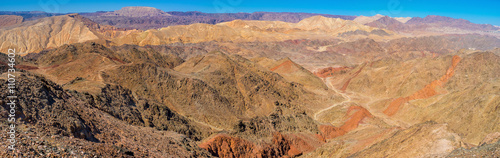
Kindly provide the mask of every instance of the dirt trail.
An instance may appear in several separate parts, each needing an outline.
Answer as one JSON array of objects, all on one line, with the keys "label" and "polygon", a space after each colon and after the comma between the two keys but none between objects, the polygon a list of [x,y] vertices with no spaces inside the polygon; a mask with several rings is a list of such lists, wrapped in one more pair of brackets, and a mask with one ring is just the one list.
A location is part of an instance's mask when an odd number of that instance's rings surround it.
[{"label": "dirt trail", "polygon": [[458,56],[457,55],[453,56],[451,65],[447,70],[445,74],[439,79],[435,80],[428,84],[423,88],[411,95],[410,96],[397,98],[392,101],[384,112],[386,115],[391,116],[393,115],[399,110],[400,106],[409,101],[419,99],[425,99],[433,96],[439,94],[436,90],[437,86],[442,87],[453,75],[456,67],[460,61],[462,59]]},{"label": "dirt trail", "polygon": [[[325,81],[327,86],[339,94],[345,99],[344,101],[330,106],[326,108],[322,109],[313,114],[313,119],[318,120],[318,117],[324,112],[330,110],[335,107],[343,104],[352,102],[353,103],[357,103],[361,105],[365,109],[373,116],[380,119],[386,123],[393,126],[400,127],[405,124],[404,123],[395,121],[391,119],[381,111],[373,110],[370,107],[371,104],[379,101],[388,99],[390,98],[374,98],[370,96],[366,96],[361,94],[355,93],[357,94],[351,93],[341,92],[332,85],[332,77],[327,77]],[[362,104],[361,103],[361,102],[366,102]]]},{"label": "dirt trail", "polygon": [[[320,128],[321,134],[324,139],[329,139],[337,137],[343,135],[352,130],[356,129],[363,119],[368,117],[370,118],[374,116],[368,111],[368,110],[361,106],[350,106],[345,115],[346,120],[343,125],[339,127],[335,127],[330,125],[321,125]],[[328,87],[337,92],[337,93],[342,95],[345,99],[344,101],[333,105],[319,111],[314,114],[314,119],[317,120],[317,116],[323,112],[332,109],[332,108],[352,101],[352,98],[344,93],[338,92],[339,91],[333,87],[331,80],[330,82],[331,77],[330,77],[326,79],[326,80]]]},{"label": "dirt trail", "polygon": [[214,130],[218,131],[222,131],[224,129],[216,127],[212,125],[208,124],[204,122],[199,121],[193,118],[187,117],[185,117],[191,120],[192,121],[205,126],[209,127]]},{"label": "dirt trail", "polygon": [[337,93],[341,95],[343,95],[341,96],[345,99],[344,101],[330,106],[317,112],[313,115],[314,120],[317,120],[318,113],[319,114],[323,112],[331,109],[339,105],[343,105],[345,103],[351,102],[351,97],[350,97],[344,93],[339,92],[332,84],[331,80],[330,82],[331,77],[327,78],[326,77],[327,86],[331,89],[335,91]]}]

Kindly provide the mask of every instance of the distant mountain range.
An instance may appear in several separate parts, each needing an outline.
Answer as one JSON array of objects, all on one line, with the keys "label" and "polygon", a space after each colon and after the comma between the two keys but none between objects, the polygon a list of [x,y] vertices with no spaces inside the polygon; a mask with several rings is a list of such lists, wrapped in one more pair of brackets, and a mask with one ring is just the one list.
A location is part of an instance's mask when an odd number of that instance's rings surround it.
[{"label": "distant mountain range", "polygon": [[[90,13],[79,13],[83,16],[90,19],[95,22],[102,24],[109,25],[121,28],[146,30],[159,28],[176,25],[187,25],[197,23],[215,24],[218,23],[232,21],[237,19],[244,20],[279,21],[296,23],[306,18],[319,15],[332,18],[338,18],[346,20],[353,20],[359,23],[371,26],[385,28],[392,30],[403,31],[418,29],[422,29],[438,27],[450,27],[468,30],[497,31],[499,28],[489,24],[475,24],[463,19],[456,19],[448,17],[431,15],[423,18],[417,17],[396,17],[392,18],[381,15],[376,15],[371,17],[363,16],[338,15],[326,14],[304,13],[278,12],[231,13],[205,13],[196,11],[184,12],[171,11],[167,12],[151,7],[126,7],[115,11],[102,11]],[[0,15],[15,15],[22,16],[27,21],[53,16],[64,15],[59,13],[48,13],[37,11],[0,11]]]},{"label": "distant mountain range", "polygon": [[[56,14],[40,12],[0,12],[0,37],[3,41],[0,51],[15,44],[21,51],[36,52],[48,48],[54,48],[64,44],[76,43],[91,40],[98,40],[111,41],[110,45],[123,44],[152,45],[180,42],[202,42],[214,40],[219,41],[237,40],[242,41],[276,41],[290,39],[313,38],[320,38],[320,36],[335,36],[339,34],[345,38],[363,38],[369,36],[381,36],[385,39],[399,36],[387,36],[392,31],[396,33],[411,34],[417,36],[447,34],[461,34],[476,33],[500,37],[498,28],[489,24],[475,24],[463,19],[456,19],[440,16],[428,16],[424,18],[396,18],[380,15],[370,17],[304,13],[282,13],[266,12],[244,13],[213,13],[191,12],[166,12],[150,7],[125,7],[117,11],[73,14],[69,16],[60,16]],[[29,33],[48,38],[34,39],[26,39],[15,37],[19,34]],[[300,31],[317,32],[313,34],[301,34]],[[42,23],[47,23],[42,27],[32,27]],[[78,32],[74,32],[77,26],[81,26]],[[69,27],[59,28],[61,24]],[[44,31],[45,27],[53,31]],[[377,28],[382,30],[371,32]],[[50,16],[52,19],[42,19]],[[37,40],[27,42],[22,40]],[[315,16],[325,18],[311,18]],[[71,21],[77,22],[70,25]],[[210,25],[196,24],[203,23]]]}]

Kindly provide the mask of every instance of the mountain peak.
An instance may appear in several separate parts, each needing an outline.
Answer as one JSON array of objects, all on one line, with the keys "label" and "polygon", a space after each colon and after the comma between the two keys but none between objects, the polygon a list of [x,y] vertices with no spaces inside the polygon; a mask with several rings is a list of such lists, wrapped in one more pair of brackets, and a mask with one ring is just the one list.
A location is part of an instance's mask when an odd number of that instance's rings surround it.
[{"label": "mountain peak", "polygon": [[344,21],[346,21],[345,20],[337,18],[330,18],[318,15],[317,16],[313,16],[308,18],[306,18],[300,21],[299,24],[307,24],[311,25],[312,24],[316,25],[319,24],[323,24],[323,25],[327,23],[340,23]]},{"label": "mountain peak", "polygon": [[413,17],[394,17],[393,19],[397,20],[402,23],[405,23]]},{"label": "mountain peak", "polygon": [[155,16],[171,16],[171,15],[159,9],[151,7],[135,6],[130,6],[128,7],[123,7],[122,9],[111,12],[108,13],[108,16],[118,16],[137,17],[145,17],[150,16],[148,17]]},{"label": "mountain peak", "polygon": [[373,16],[364,16],[362,15],[357,17],[352,21],[354,21],[361,24],[366,24],[377,20],[383,17],[385,17],[383,16],[385,15],[377,14]]},{"label": "mountain peak", "polygon": [[423,18],[417,17],[415,17],[413,18],[408,21],[410,23],[430,23],[445,22],[450,23],[457,22],[461,23],[464,22],[468,22],[467,20],[461,19],[455,19],[450,17],[435,15],[429,15]]}]

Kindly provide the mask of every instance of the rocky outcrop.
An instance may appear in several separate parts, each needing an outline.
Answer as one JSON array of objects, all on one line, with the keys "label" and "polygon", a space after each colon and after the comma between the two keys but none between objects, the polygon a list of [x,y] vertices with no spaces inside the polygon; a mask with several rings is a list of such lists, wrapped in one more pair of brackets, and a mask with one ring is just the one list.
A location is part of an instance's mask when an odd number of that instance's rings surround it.
[{"label": "rocky outcrop", "polygon": [[[316,149],[325,143],[326,140],[341,136],[357,128],[358,126],[364,119],[374,117],[366,109],[359,106],[350,106],[346,114],[346,122],[340,127],[334,127],[330,125],[320,125],[318,134],[311,134],[306,131],[315,131],[313,127],[305,128],[297,128],[292,124],[285,126],[287,128],[276,128],[273,130],[282,131],[280,132],[272,132],[267,129],[269,125],[264,124],[265,121],[252,120],[250,123],[241,122],[235,129],[240,137],[236,137],[227,135],[217,135],[210,139],[203,142],[200,147],[208,150],[213,156],[224,157],[293,157],[302,155],[310,152]],[[265,143],[256,143],[243,138],[242,137],[246,137],[252,140],[272,137],[271,142],[265,141]],[[279,125],[275,127],[278,127],[285,125],[278,122],[275,123],[274,122],[270,125]],[[258,137],[249,137],[248,132],[251,132]],[[302,124],[302,122],[297,121],[300,118],[295,118],[298,124]],[[291,120],[289,119],[275,119],[278,120]],[[307,129],[305,130],[296,130],[298,129]],[[272,136],[268,134],[273,133]],[[278,117],[278,115],[272,117]]]},{"label": "rocky outcrop", "polygon": [[490,134],[485,137],[481,143],[477,146],[468,148],[469,147],[462,147],[454,150],[446,157],[478,157],[496,157],[500,156],[500,134],[499,132],[495,132]]},{"label": "rocky outcrop", "polygon": [[205,149],[210,152],[213,156],[222,157],[257,157],[257,151],[254,152],[256,149],[256,145],[249,141],[239,138],[229,137],[231,136],[225,135],[219,135],[212,138],[206,142],[199,145],[201,148]]},{"label": "rocky outcrop", "polygon": [[[16,148],[25,156],[56,155],[109,157],[122,156],[158,156],[158,153],[176,155],[180,157],[188,155],[205,157],[209,155],[203,150],[194,146],[193,141],[188,138],[183,138],[177,134],[160,132],[156,134],[150,129],[142,127],[142,119],[138,110],[135,105],[135,101],[127,90],[117,87],[109,86],[103,89],[102,94],[93,98],[88,94],[65,90],[60,86],[43,77],[26,72],[20,72],[16,77],[18,100],[16,110],[18,140],[29,145],[16,144]],[[170,142],[153,150],[144,147],[150,146],[151,140],[160,140]],[[7,81],[3,76],[0,80],[4,84],[0,84],[0,90],[7,91]],[[6,111],[11,108],[4,104],[8,100],[2,100],[2,111]],[[169,116],[170,122],[182,121],[182,118]],[[12,152],[3,152],[2,155],[8,157],[17,154]],[[179,125],[188,125],[185,119],[183,123],[169,127],[179,128]],[[119,142],[123,142],[119,150],[115,150]],[[1,97],[7,99],[6,94],[2,92]],[[2,150],[6,150],[6,145],[2,145]],[[145,116],[156,116],[149,113]],[[0,115],[7,117],[4,112]],[[0,125],[6,126],[7,122]]]},{"label": "rocky outcrop", "polygon": [[346,73],[346,70],[351,69],[351,68],[345,66],[343,67],[329,67],[321,69],[316,72],[314,72],[315,75],[321,78],[324,78],[331,77],[336,73]]},{"label": "rocky outcrop", "polygon": [[290,134],[274,133],[271,142],[263,143],[259,145],[244,139],[233,137],[226,135],[218,135],[211,139],[201,144],[200,143],[200,147],[206,149],[214,156],[223,158],[234,157],[294,157],[302,155],[304,153],[309,152],[320,146],[322,142],[317,140],[313,137],[305,135],[299,134]]}]

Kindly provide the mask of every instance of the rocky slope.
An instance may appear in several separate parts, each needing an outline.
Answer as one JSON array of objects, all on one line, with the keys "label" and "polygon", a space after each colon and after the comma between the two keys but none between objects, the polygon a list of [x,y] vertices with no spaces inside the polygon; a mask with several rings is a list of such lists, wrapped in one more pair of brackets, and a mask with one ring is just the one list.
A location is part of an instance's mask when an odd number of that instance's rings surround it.
[{"label": "rocky slope", "polygon": [[19,24],[23,22],[23,17],[19,16],[11,15],[0,15],[0,28],[9,26]]},{"label": "rocky slope", "polygon": [[[372,94],[373,97],[382,98],[377,102],[373,102],[373,108],[380,110],[397,120],[400,120],[408,124],[414,124],[420,121],[433,120],[439,123],[447,123],[449,128],[461,136],[466,143],[477,144],[487,134],[496,131],[497,129],[484,126],[475,126],[474,131],[466,130],[464,127],[474,126],[475,121],[483,120],[487,118],[489,120],[487,124],[497,122],[498,118],[494,116],[493,111],[487,109],[496,108],[497,97],[493,95],[497,93],[494,88],[498,83],[496,69],[498,69],[498,56],[489,52],[466,54],[458,56],[448,56],[435,59],[431,58],[417,59],[407,61],[406,64],[399,64],[393,65],[387,63],[399,63],[392,61],[378,61],[365,67],[357,77],[352,78],[346,90],[367,95]],[[392,82],[388,82],[375,76],[382,75],[383,73],[385,77],[390,77]],[[451,99],[464,93],[473,94],[482,94],[480,95],[467,95],[455,100]],[[482,114],[473,111],[484,111],[492,111]],[[398,108],[392,109],[393,105],[402,105]],[[477,115],[481,115],[483,119],[475,119]],[[477,105],[477,107],[468,107],[469,104]],[[416,66],[424,63],[430,66]],[[338,87],[342,86],[344,82],[339,82]],[[461,118],[469,118],[467,121]]]},{"label": "rocky slope", "polygon": [[[371,20],[364,25],[351,21],[299,13],[209,14],[194,12],[165,12],[153,8],[135,7],[112,12],[90,13],[97,16],[121,18],[144,19],[147,26],[148,20],[180,16],[230,18],[282,18],[294,22],[274,21],[236,20],[214,24],[199,24],[181,25],[144,31],[130,30],[99,24],[78,14],[72,14],[35,20],[0,28],[0,37],[18,42],[4,41],[5,49],[16,44],[27,45],[19,50],[35,48],[31,54],[16,57],[20,101],[18,109],[19,152],[1,152],[1,156],[49,157],[53,156],[98,157],[340,157],[403,157],[488,156],[497,154],[499,114],[499,39],[493,36],[478,34],[453,35],[412,36],[410,31],[400,35],[389,29],[408,29],[419,24],[404,22],[386,16]],[[428,28],[458,27],[465,23],[442,17],[430,17],[417,23],[427,23],[419,31],[426,35]],[[7,83],[8,56],[2,53],[0,57],[0,82]],[[2,117],[8,117],[6,101],[2,99]],[[17,38],[13,33],[35,35]],[[8,122],[3,121],[0,126],[7,130]],[[6,91],[6,84],[1,84],[0,90]]]},{"label": "rocky slope", "polygon": [[373,27],[386,29],[389,30],[407,30],[409,26],[408,26],[401,22],[393,18],[386,16],[385,16],[378,19],[365,24],[365,25]]},{"label": "rocky slope", "polygon": [[279,74],[285,78],[287,80],[291,82],[294,82],[302,84],[307,87],[312,87],[322,89],[328,89],[326,85],[324,84],[322,80],[306,69],[304,68],[300,65],[294,62],[289,58],[284,58],[280,60],[276,61],[273,60],[268,58],[262,57],[264,58],[260,58],[252,59],[254,61],[258,64],[274,72]]},{"label": "rocky slope", "polygon": [[442,16],[430,15],[423,18],[418,17],[414,17],[410,19],[407,18],[400,21],[396,18],[392,18],[387,16],[379,18],[375,16],[371,18],[365,17],[366,20],[361,23],[363,24],[374,27],[386,29],[397,32],[405,34],[411,34],[414,36],[421,36],[451,34],[483,34],[498,37],[500,36],[497,27],[489,24],[476,24],[464,19],[456,19],[448,17]]},{"label": "rocky slope", "polygon": [[[123,92],[115,87],[106,87],[102,92],[101,99],[112,100],[112,102],[106,101],[88,100],[83,93],[65,90],[58,85],[40,76],[26,72],[22,72],[17,75],[17,86],[19,100],[16,114],[18,118],[16,122],[17,140],[21,142],[16,145],[17,152],[2,152],[3,157],[18,156],[30,157],[35,156],[50,156],[105,157],[164,156],[183,157],[194,156],[209,157],[208,153],[202,149],[197,147],[191,139],[173,132],[158,131],[154,129],[140,126],[141,121],[136,121],[142,119],[136,108],[142,105],[136,105],[134,99],[121,97],[130,97],[129,94],[119,94]],[[168,143],[151,148],[151,143],[162,140]],[[3,76],[0,80],[3,83],[8,82]],[[7,87],[2,84],[1,90],[6,91]],[[9,126],[7,122],[2,122],[3,127]],[[6,151],[6,145],[2,145],[2,150]],[[1,116],[6,117],[5,109]],[[115,114],[110,111],[120,112],[122,114]],[[2,93],[2,98],[6,98],[6,94]],[[2,106],[2,110],[10,107]]]},{"label": "rocky slope", "polygon": [[[83,102],[131,126],[146,127],[151,127],[156,130],[177,132],[193,140],[204,140],[213,132],[229,132],[230,137],[238,137],[250,142],[259,144],[268,155],[283,156],[287,152],[275,153],[282,148],[281,141],[300,141],[304,143],[312,140],[319,142],[305,148],[299,144],[293,145],[296,150],[290,151],[290,155],[299,155],[304,152],[308,152],[318,147],[321,143],[322,138],[315,135],[319,132],[318,126],[308,114],[340,100],[336,93],[326,89],[320,80],[303,68],[296,64],[294,68],[304,72],[296,74],[281,70],[276,73],[240,56],[229,56],[220,52],[214,52],[189,58],[185,61],[172,53],[160,53],[153,49],[145,47],[130,46],[116,47],[110,49],[94,42],[87,42],[77,44],[67,45],[38,54],[29,55],[24,58],[38,67],[30,71],[41,74],[60,84],[71,92],[80,91],[73,94]],[[303,81],[291,82],[278,74],[286,74],[290,79],[305,74],[317,81],[315,86],[304,88]],[[214,153],[209,150],[214,156],[222,156]],[[210,144],[209,139],[202,142]],[[170,51],[180,53],[178,49]],[[284,134],[274,136],[276,132]],[[257,142],[261,141],[268,142],[263,144]],[[128,77],[123,77],[125,73]]]},{"label": "rocky slope", "polygon": [[17,52],[24,52],[28,53],[35,52],[50,48],[56,48],[65,44],[77,43],[94,40],[95,41],[100,41],[105,44],[104,40],[135,32],[134,30],[126,31],[109,26],[103,26],[93,22],[76,14],[67,14],[69,15],[56,16],[32,21],[28,21],[20,24],[15,27],[1,28],[0,31],[0,36],[1,42],[0,52],[7,52],[8,49],[16,49]]},{"label": "rocky slope", "polygon": [[445,156],[454,149],[460,146],[459,137],[455,134],[446,129],[446,124],[437,124],[433,122],[425,122],[397,132],[389,138],[371,146],[371,147],[349,156],[352,157],[443,157]]}]

